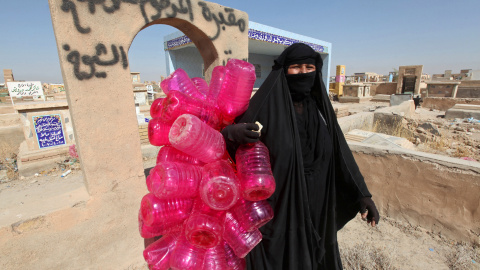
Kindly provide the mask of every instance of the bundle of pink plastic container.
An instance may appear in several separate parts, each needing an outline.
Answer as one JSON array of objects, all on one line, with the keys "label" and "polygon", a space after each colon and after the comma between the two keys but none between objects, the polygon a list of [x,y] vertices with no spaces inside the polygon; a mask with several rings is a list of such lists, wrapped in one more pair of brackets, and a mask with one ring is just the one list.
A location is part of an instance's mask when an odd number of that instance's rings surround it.
[{"label": "bundle of pink plastic container", "polygon": [[234,118],[246,111],[256,78],[253,64],[232,58],[225,66],[218,66],[213,69],[210,85],[200,78],[189,78],[183,69],[178,69],[162,82],[161,87],[168,97],[155,100],[151,107],[151,115],[153,119],[149,121],[148,134],[151,145],[162,146],[158,154],[156,166],[151,170],[146,182],[149,193],[142,198],[139,214],[139,232],[144,239],[162,235],[160,239],[147,247],[143,254],[151,270],[170,269],[245,269],[245,257],[262,239],[259,228],[273,218],[273,210],[265,200],[273,194],[275,185],[270,165],[268,149],[262,142],[241,145],[236,153],[236,166],[229,160],[224,139],[220,131],[223,127],[232,123]]}]

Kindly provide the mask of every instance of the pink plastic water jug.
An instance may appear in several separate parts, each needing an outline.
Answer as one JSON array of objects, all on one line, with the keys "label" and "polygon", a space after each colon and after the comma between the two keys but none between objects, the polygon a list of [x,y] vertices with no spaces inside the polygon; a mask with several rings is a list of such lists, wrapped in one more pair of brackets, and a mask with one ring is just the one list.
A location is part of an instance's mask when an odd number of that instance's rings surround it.
[{"label": "pink plastic water jug", "polygon": [[150,191],[157,197],[162,199],[171,198],[183,198],[194,197],[198,195],[198,186],[201,180],[202,168],[199,166],[191,164],[176,162],[162,162],[155,166],[154,174],[149,179],[150,183],[147,183],[147,187],[150,187]]},{"label": "pink plastic water jug", "polygon": [[188,241],[186,239],[183,233],[178,241],[174,251],[170,260],[170,267],[175,270],[201,270],[203,267],[203,263],[206,251],[206,249],[193,245]]},{"label": "pink plastic water jug", "polygon": [[264,225],[273,218],[274,213],[272,208],[269,203],[265,200],[259,201],[248,201],[241,198],[236,205],[230,209],[230,211],[234,217],[245,230],[249,232],[259,228]]},{"label": "pink plastic water jug", "polygon": [[235,218],[231,214],[227,212],[225,219],[224,228],[223,238],[233,250],[238,257],[243,258],[262,240],[262,234],[258,229],[251,232],[248,232],[243,229]]},{"label": "pink plastic water jug", "polygon": [[203,173],[202,180],[200,183],[199,192],[203,202],[213,209],[218,210],[226,210],[231,208],[236,203],[240,196],[240,189],[238,180],[232,167],[228,161],[224,160],[220,160],[215,162],[207,164],[203,167]]},{"label": "pink plastic water jug", "polygon": [[246,267],[246,262],[245,258],[240,258],[236,255],[235,254],[232,248],[224,241],[223,242],[223,246],[225,251],[225,255],[229,269],[234,270],[244,270]]},{"label": "pink plastic water jug", "polygon": [[193,205],[193,199],[189,198],[160,199],[159,199],[149,192],[142,199],[140,208],[141,218],[145,225],[150,227],[157,228],[160,230],[166,229],[169,227],[180,224],[187,219],[191,212]]},{"label": "pink plastic water jug", "polygon": [[160,177],[159,176],[155,168],[157,167],[152,167],[154,168],[150,169],[149,174],[146,178],[146,183],[148,191],[152,193],[152,188],[153,190],[152,183],[153,185],[152,179],[156,179]]},{"label": "pink plastic water jug", "polygon": [[174,250],[180,234],[175,234],[165,235],[153,243],[148,246],[143,252],[144,259],[147,263],[150,270],[168,270],[170,267],[170,259],[172,254]]},{"label": "pink plastic water jug", "polygon": [[183,228],[183,224],[169,226],[163,226],[153,227],[145,225],[142,218],[142,211],[140,208],[138,217],[139,231],[142,238],[150,238],[158,236],[180,232]]},{"label": "pink plastic water jug", "polygon": [[215,66],[212,72],[212,76],[209,87],[209,91],[207,97],[207,101],[211,104],[215,104],[213,105],[217,106],[217,101],[225,76],[226,67],[224,66]]},{"label": "pink plastic water jug", "polygon": [[177,119],[173,124],[169,134],[170,143],[176,148],[200,160],[205,163],[210,163],[220,159],[224,156],[225,150],[226,148],[224,139],[221,133],[204,123],[196,116],[188,114],[185,114],[178,117]]},{"label": "pink plastic water jug", "polygon": [[177,149],[172,146],[168,145],[169,146],[163,146],[159,151],[157,157],[156,164],[158,164],[162,162],[180,162],[192,164],[197,165],[204,165],[204,163],[197,159]]},{"label": "pink plastic water jug", "polygon": [[165,101],[162,104],[162,110],[160,118],[163,122],[168,123],[173,123],[180,115],[185,114],[190,114],[194,115],[198,117],[204,122],[208,124],[214,128],[218,129],[221,123],[220,112],[215,107],[208,104],[204,101],[197,99],[192,98],[178,91],[171,91],[167,96]]},{"label": "pink plastic water jug", "polygon": [[157,146],[161,146],[170,144],[168,136],[171,126],[171,124],[166,123],[161,120],[159,119],[161,118],[154,118],[149,121],[148,126],[148,137],[151,144]]},{"label": "pink plastic water jug", "polygon": [[190,79],[188,75],[183,69],[179,68],[162,81],[160,85],[164,93],[168,95],[172,91],[178,91],[183,93],[191,97],[199,99],[203,99],[205,98],[197,89],[193,83]]},{"label": "pink plastic water jug", "polygon": [[162,109],[163,109],[163,104],[162,104],[165,99],[166,98],[156,98],[151,105],[150,110],[150,114],[152,118],[155,118],[160,117]]},{"label": "pink plastic water jug", "polygon": [[220,93],[219,94],[217,102],[223,116],[228,120],[232,120],[237,116],[241,114],[247,110],[256,77],[254,66],[248,62],[237,59],[232,59],[227,62],[225,76]]},{"label": "pink plastic water jug", "polygon": [[208,95],[209,89],[208,83],[202,78],[198,77],[195,77],[191,79],[192,83],[194,84],[198,91],[202,96],[202,100],[205,100],[206,96]]},{"label": "pink plastic water jug", "polygon": [[241,186],[242,195],[246,200],[255,201],[265,200],[274,193],[276,184],[271,170],[269,152],[266,146],[261,142],[259,141],[252,144],[245,144],[240,146],[236,152],[237,170],[237,175],[239,178]]},{"label": "pink plastic water jug", "polygon": [[225,250],[221,242],[220,244],[212,248],[208,249],[207,249],[204,260],[203,269],[206,270],[230,270],[229,266],[228,268],[226,257],[225,254]]},{"label": "pink plastic water jug", "polygon": [[211,248],[219,244],[222,239],[223,229],[223,221],[216,216],[206,214],[197,212],[192,212],[192,213],[185,223],[185,233],[186,237],[190,243],[196,246],[207,248]]}]

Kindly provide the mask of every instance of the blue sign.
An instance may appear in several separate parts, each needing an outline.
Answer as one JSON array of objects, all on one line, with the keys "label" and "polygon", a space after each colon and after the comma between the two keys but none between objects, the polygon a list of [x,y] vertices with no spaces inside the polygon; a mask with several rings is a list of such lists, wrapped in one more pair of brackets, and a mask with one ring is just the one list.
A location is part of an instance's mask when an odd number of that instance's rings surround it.
[{"label": "blue sign", "polygon": [[33,116],[33,122],[35,131],[37,138],[38,143],[40,148],[44,148],[61,145],[66,145],[65,138],[63,132],[63,128],[61,120],[61,116],[58,114],[52,114],[54,115],[49,115]]}]

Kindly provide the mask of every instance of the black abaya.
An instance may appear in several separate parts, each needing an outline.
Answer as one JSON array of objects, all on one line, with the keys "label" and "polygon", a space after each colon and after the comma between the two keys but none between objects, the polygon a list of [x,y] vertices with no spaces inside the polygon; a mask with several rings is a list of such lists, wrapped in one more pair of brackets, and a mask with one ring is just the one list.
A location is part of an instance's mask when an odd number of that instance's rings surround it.
[{"label": "black abaya", "polygon": [[[304,44],[294,44],[286,49],[277,59],[272,71],[250,102],[248,110],[241,116],[236,119],[236,123],[252,123],[258,120],[263,126],[260,140],[269,148],[272,168],[276,183],[275,193],[268,199],[274,210],[274,218],[261,229],[263,239],[247,256],[247,269],[270,269],[274,270],[289,269],[342,269],[336,236],[337,231],[359,212],[359,198],[371,196],[337,122],[335,114],[324,87],[321,77],[322,61],[318,53],[314,53],[317,71],[313,88],[307,97],[294,103],[286,80],[285,69],[287,56]],[[235,145],[229,145],[229,151],[235,151]]]}]

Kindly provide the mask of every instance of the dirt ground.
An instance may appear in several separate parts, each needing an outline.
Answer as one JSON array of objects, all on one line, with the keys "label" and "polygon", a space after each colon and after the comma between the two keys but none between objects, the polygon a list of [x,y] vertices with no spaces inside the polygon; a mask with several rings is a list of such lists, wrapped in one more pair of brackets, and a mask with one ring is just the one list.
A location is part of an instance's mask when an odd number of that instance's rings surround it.
[{"label": "dirt ground", "polygon": [[[338,238],[345,269],[480,269],[480,247],[469,244],[456,242],[418,227],[396,221],[388,217],[383,216],[378,226],[374,228],[370,227],[357,216],[339,232]],[[414,116],[404,120],[401,127],[408,132],[403,132],[409,140],[416,144],[418,150],[469,159],[480,160],[480,123],[470,122],[460,119],[452,121],[443,118],[444,112],[418,108]],[[45,183],[53,184],[60,183],[65,180],[60,177],[61,170],[43,173],[37,176],[0,183],[0,196],[11,189],[33,189],[41,187]],[[381,107],[388,106],[384,103],[364,103],[362,104],[348,104],[350,113],[355,113],[363,111],[371,111]],[[40,243],[32,242],[30,250],[52,248]],[[155,158],[144,159],[144,168],[148,169],[154,166]],[[73,170],[69,178],[76,178],[81,180],[81,171]],[[146,264],[140,265],[136,264],[124,269],[147,269]],[[419,128],[426,123],[430,124]],[[435,128],[439,131],[436,135]],[[0,261],[6,259],[0,257]]]},{"label": "dirt ground", "polygon": [[[445,238],[440,235],[433,234],[419,227],[414,227],[404,223],[398,222],[388,217],[382,216],[380,223],[377,227],[373,228],[368,225],[358,216],[340,230],[338,236],[339,244],[345,269],[480,269],[480,247],[459,243]],[[9,189],[26,189],[39,188],[43,185],[57,183],[59,184],[67,179],[78,179],[74,181],[81,181],[81,171],[75,170],[66,178],[61,178],[59,173],[44,174],[37,177],[31,177],[0,184],[0,196]],[[154,166],[156,160],[152,158],[144,160],[144,168],[148,169]],[[148,269],[146,264],[140,265],[135,264],[125,269],[132,270]],[[33,246],[38,245],[38,248],[49,248],[40,243],[31,242]]]},{"label": "dirt ground", "polygon": [[358,216],[350,222],[338,233],[338,240],[343,264],[345,269],[460,269],[480,269],[480,248],[467,244],[458,243],[427,231],[420,227],[416,227],[396,221],[388,217],[382,216],[379,224],[373,229]]}]

